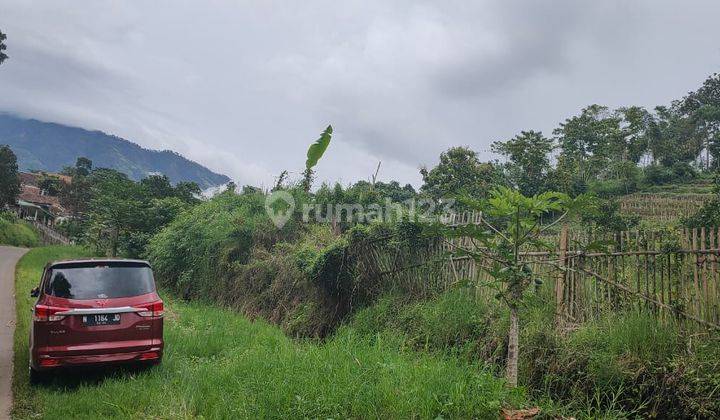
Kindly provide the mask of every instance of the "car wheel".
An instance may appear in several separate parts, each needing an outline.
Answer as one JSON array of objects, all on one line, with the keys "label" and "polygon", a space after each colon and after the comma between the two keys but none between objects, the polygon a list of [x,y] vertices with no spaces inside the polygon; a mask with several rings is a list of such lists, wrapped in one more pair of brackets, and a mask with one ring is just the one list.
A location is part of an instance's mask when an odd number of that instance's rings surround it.
[{"label": "car wheel", "polygon": [[31,367],[29,367],[29,373],[30,383],[36,385],[34,384],[39,384],[43,383],[47,380],[48,376],[47,372],[38,371],[34,369]]}]

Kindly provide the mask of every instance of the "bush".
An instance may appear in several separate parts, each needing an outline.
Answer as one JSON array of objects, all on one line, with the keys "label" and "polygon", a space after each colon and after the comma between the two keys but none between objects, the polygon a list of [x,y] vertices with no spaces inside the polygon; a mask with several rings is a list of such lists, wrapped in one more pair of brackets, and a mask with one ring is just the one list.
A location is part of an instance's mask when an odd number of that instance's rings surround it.
[{"label": "bush", "polygon": [[334,329],[349,309],[354,267],[347,249],[347,240],[334,236],[329,226],[299,224],[298,220],[291,220],[281,229],[276,229],[265,212],[265,196],[260,193],[239,194],[225,193],[186,212],[150,240],[148,258],[152,262],[159,282],[187,298],[207,299],[236,309],[251,317],[262,317],[279,325],[291,336],[323,337]]},{"label": "bush", "polygon": [[292,233],[293,227],[291,222],[281,230],[272,229],[264,208],[264,196],[260,194],[236,195],[229,192],[220,195],[185,212],[149,241],[147,255],[152,262],[160,283],[188,297],[194,296],[199,297],[213,290],[216,286],[216,280],[228,263],[235,262],[247,263],[253,246],[270,244],[277,239]]},{"label": "bush", "polygon": [[691,180],[697,177],[697,172],[689,163],[685,162],[678,162],[672,165],[672,170],[673,174],[676,180],[681,181],[686,181]]},{"label": "bush", "polygon": [[683,225],[690,228],[711,227],[720,226],[720,199],[716,197],[712,200],[706,203],[694,214],[687,217],[682,220]]},{"label": "bush", "polygon": [[610,179],[612,180],[594,181],[589,183],[588,191],[600,197],[607,198],[628,194],[633,192],[638,188],[634,182],[620,179]]},{"label": "bush", "polygon": [[582,221],[588,223],[592,223],[593,227],[604,232],[615,232],[628,230],[638,226],[640,219],[639,215],[629,214],[620,214],[620,205],[616,200],[608,199],[598,199],[594,205],[582,214]]},{"label": "bush", "polygon": [[662,185],[671,182],[675,178],[675,174],[672,169],[665,166],[655,165],[650,165],[645,167],[643,171],[644,179],[644,183],[648,185]]},{"label": "bush", "polygon": [[[716,338],[695,339],[691,347],[686,346],[681,327],[671,324],[663,325],[650,315],[633,312],[603,314],[598,320],[586,322],[575,331],[565,334],[558,333],[554,326],[553,309],[542,292],[522,307],[520,346],[522,350],[519,369],[520,381],[536,401],[553,401],[554,408],[577,417],[656,417],[662,415],[668,418],[716,418],[720,412],[720,402],[713,391],[720,383],[720,348]],[[506,354],[508,317],[502,306],[486,298],[477,299],[470,289],[450,290],[429,300],[409,300],[407,296],[389,295],[380,298],[377,303],[356,313],[349,325],[341,329],[371,337],[394,336],[408,348],[457,356],[465,360],[486,363],[500,375]]]},{"label": "bush", "polygon": [[14,214],[7,212],[0,212],[0,244],[23,247],[34,247],[39,245],[40,241],[39,235],[35,229],[29,225],[17,219],[17,218]]}]

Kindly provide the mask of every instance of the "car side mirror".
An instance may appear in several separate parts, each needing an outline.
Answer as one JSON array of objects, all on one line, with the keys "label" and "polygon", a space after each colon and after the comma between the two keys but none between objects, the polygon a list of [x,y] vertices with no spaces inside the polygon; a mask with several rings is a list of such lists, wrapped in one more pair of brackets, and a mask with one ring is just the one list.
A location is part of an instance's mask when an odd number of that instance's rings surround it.
[{"label": "car side mirror", "polygon": [[40,292],[38,287],[34,287],[30,292],[30,296],[33,297],[38,297]]}]

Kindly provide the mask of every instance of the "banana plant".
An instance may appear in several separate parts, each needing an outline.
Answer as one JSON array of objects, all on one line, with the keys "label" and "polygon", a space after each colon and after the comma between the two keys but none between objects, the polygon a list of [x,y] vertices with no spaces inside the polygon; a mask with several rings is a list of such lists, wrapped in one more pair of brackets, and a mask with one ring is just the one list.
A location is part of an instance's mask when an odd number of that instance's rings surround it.
[{"label": "banana plant", "polygon": [[310,146],[307,152],[306,168],[303,175],[303,180],[302,184],[305,191],[308,192],[312,183],[313,177],[313,169],[317,164],[321,157],[323,156],[329,145],[332,137],[333,129],[331,125],[329,125],[321,134],[319,139]]}]

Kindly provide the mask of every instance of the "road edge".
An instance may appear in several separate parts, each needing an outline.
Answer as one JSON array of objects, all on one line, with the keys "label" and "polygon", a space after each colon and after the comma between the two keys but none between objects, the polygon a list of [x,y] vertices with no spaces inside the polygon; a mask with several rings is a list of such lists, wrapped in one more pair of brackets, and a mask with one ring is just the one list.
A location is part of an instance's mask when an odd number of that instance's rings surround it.
[{"label": "road edge", "polygon": [[[5,246],[0,246],[0,254],[5,254],[8,250],[7,256],[0,255],[0,257],[5,257],[0,260],[0,419],[9,419],[13,404],[13,395],[12,386],[14,371],[14,337],[16,321],[16,310],[15,301],[16,297],[15,282],[17,263],[30,249]],[[2,293],[4,288],[8,293]]]}]

